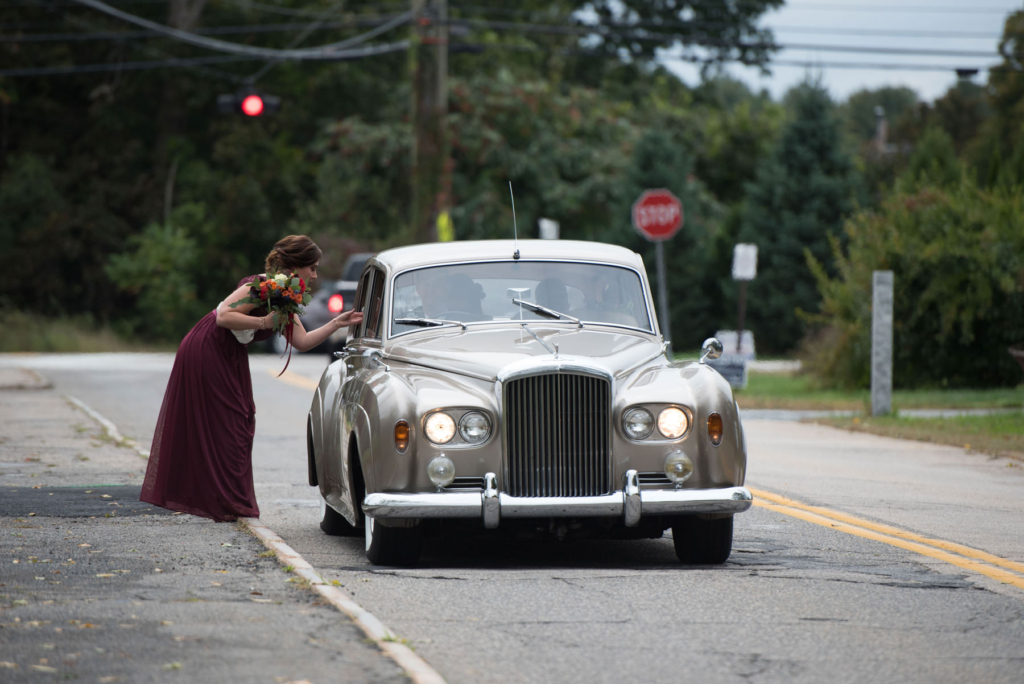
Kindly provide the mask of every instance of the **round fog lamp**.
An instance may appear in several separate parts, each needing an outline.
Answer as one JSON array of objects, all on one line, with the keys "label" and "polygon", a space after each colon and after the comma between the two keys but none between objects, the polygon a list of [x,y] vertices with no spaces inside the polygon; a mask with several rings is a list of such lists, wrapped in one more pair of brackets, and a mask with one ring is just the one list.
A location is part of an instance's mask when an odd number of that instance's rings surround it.
[{"label": "round fog lamp", "polygon": [[490,428],[488,420],[482,413],[476,412],[467,412],[461,419],[459,423],[459,433],[466,442],[473,443],[479,443],[485,441],[489,434]]},{"label": "round fog lamp", "polygon": [[452,440],[455,434],[456,427],[453,419],[447,414],[443,412],[436,412],[428,417],[424,426],[424,431],[428,439],[432,442],[438,444],[444,444]]},{"label": "round fog lamp", "polygon": [[443,454],[432,459],[429,463],[427,469],[430,480],[439,488],[445,487],[452,483],[455,477],[455,468],[454,463]]},{"label": "round fog lamp", "polygon": [[682,436],[688,430],[688,418],[686,413],[680,409],[675,407],[670,407],[662,410],[658,417],[657,426],[660,433],[665,437],[669,439],[676,439]]},{"label": "round fog lamp", "polygon": [[651,434],[654,422],[652,414],[644,408],[633,408],[626,412],[623,418],[623,428],[627,436],[634,440],[642,440]]},{"label": "round fog lamp", "polygon": [[691,459],[684,453],[679,450],[668,455],[665,461],[664,470],[667,477],[676,485],[680,485],[686,481],[693,473],[694,465]]}]

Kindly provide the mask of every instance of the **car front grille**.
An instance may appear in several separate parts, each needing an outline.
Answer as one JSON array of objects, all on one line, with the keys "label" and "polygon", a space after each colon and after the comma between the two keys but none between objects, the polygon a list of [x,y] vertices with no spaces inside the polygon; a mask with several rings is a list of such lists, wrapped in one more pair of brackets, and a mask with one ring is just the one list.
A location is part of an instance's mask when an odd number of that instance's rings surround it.
[{"label": "car front grille", "polygon": [[507,483],[507,494],[523,497],[569,497],[602,495],[610,492],[610,389],[608,380],[583,374],[559,373],[524,377],[509,381],[505,387],[505,416]]}]

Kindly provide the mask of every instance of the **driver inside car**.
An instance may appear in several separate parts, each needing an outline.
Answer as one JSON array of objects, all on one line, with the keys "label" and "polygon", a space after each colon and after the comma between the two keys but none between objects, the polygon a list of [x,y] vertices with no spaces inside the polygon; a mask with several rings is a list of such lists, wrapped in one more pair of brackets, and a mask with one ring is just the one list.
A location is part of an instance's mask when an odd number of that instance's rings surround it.
[{"label": "driver inside car", "polygon": [[536,299],[536,303],[558,312],[566,314],[570,312],[570,307],[568,290],[564,282],[557,278],[551,278],[543,279],[535,288]]}]

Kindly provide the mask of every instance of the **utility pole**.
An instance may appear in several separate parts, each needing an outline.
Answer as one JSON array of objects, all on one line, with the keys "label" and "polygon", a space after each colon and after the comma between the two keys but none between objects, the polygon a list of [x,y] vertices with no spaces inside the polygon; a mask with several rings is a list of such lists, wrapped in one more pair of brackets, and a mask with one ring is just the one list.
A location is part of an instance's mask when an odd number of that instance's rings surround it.
[{"label": "utility pole", "polygon": [[414,242],[429,242],[437,240],[439,218],[444,225],[450,225],[449,210],[451,186],[451,166],[446,124],[448,105],[447,81],[448,55],[447,0],[411,0],[414,14],[413,45],[411,50],[413,89],[412,117],[414,138],[412,158],[412,238]]}]

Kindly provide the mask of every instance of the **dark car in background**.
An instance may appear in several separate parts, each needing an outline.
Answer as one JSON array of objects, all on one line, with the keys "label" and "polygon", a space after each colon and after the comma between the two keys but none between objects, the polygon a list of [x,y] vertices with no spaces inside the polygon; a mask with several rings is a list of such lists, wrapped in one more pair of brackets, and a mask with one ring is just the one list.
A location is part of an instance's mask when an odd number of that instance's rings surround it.
[{"label": "dark car in background", "polygon": [[[375,253],[357,253],[349,256],[342,269],[342,278],[337,280],[321,279],[317,281],[312,299],[305,309],[305,314],[302,318],[303,327],[308,331],[321,327],[340,314],[353,308],[359,277],[365,264]],[[305,353],[330,355],[344,347],[347,339],[348,326],[335,333],[324,342]],[[277,334],[268,343],[269,350],[280,354],[285,352],[285,339]]]}]

